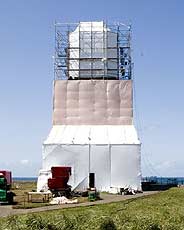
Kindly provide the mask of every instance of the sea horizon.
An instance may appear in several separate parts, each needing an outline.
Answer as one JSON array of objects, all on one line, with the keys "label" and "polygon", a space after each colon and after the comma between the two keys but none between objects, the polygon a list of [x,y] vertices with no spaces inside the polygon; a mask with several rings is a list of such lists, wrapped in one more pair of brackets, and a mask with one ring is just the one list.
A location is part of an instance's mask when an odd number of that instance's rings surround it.
[{"label": "sea horizon", "polygon": [[[184,177],[174,177],[176,176],[171,177],[167,177],[153,176],[143,176],[141,180],[142,182],[149,181],[153,181],[157,183],[162,184],[175,183],[179,185],[183,185],[184,183]],[[38,177],[34,176],[36,177],[30,177],[26,176],[28,177],[13,177],[13,181],[37,181]]]}]

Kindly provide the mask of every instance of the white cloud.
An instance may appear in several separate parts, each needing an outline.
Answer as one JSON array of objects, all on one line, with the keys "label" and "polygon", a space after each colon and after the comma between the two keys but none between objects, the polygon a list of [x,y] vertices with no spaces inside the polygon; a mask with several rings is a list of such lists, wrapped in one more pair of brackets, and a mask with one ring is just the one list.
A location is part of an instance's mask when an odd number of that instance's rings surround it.
[{"label": "white cloud", "polygon": [[25,165],[29,164],[29,160],[24,159],[19,162],[23,165]]}]

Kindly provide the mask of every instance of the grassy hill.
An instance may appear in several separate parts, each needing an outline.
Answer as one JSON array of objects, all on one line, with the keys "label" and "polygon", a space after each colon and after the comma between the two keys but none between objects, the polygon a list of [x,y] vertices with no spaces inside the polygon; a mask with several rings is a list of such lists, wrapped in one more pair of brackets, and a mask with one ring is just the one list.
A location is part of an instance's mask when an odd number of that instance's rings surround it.
[{"label": "grassy hill", "polygon": [[165,230],[184,229],[184,188],[174,188],[167,191],[152,195],[147,197],[143,197],[110,204],[97,205],[90,207],[81,207],[64,209],[40,213],[15,216],[0,219],[0,229],[7,230],[18,230],[35,229],[65,230],[76,229],[85,230],[87,229],[92,230],[97,229],[101,230],[106,229],[140,230],[150,229],[154,230],[163,229]]}]

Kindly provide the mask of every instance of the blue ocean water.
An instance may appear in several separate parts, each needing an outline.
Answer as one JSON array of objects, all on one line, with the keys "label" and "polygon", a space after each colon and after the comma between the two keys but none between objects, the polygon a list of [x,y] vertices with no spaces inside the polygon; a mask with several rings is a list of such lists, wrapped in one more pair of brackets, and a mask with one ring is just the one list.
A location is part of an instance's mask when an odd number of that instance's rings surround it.
[{"label": "blue ocean water", "polygon": [[153,176],[151,177],[143,177],[142,180],[144,182],[152,182],[158,184],[171,184],[180,185],[184,185],[184,177],[157,177]]},{"label": "blue ocean water", "polygon": [[13,181],[37,181],[37,177],[13,177]]},{"label": "blue ocean water", "polygon": [[[151,182],[159,184],[171,184],[184,185],[184,177],[157,177],[153,176],[151,177],[144,177],[143,176],[142,181],[147,182]],[[37,177],[13,177],[13,181],[37,181]]]}]

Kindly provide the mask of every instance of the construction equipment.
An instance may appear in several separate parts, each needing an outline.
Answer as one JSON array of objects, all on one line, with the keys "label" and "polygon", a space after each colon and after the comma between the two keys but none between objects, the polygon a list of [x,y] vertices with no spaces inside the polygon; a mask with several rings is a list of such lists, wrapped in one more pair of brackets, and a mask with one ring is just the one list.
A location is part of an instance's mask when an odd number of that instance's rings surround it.
[{"label": "construction equipment", "polygon": [[71,186],[70,186],[67,184],[70,176],[71,174],[71,167],[57,166],[51,168],[52,178],[49,178],[48,181],[48,186],[50,191],[56,196],[60,196],[65,195],[63,196],[69,197],[71,194]]},{"label": "construction equipment", "polygon": [[11,173],[10,171],[7,171],[3,170],[5,171],[0,171],[0,204],[11,204],[13,203],[13,199],[14,193],[10,191],[11,186],[12,182],[12,178]]}]

